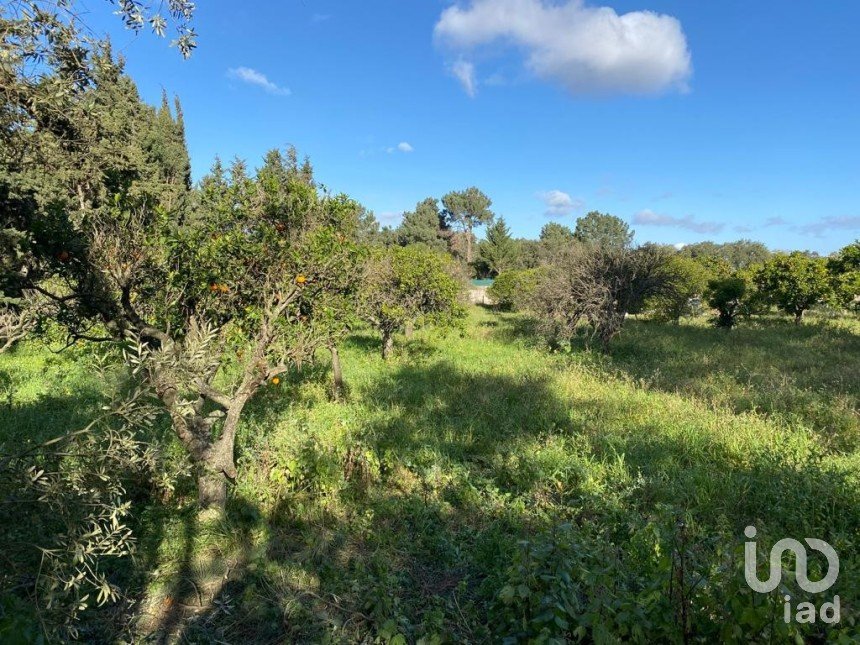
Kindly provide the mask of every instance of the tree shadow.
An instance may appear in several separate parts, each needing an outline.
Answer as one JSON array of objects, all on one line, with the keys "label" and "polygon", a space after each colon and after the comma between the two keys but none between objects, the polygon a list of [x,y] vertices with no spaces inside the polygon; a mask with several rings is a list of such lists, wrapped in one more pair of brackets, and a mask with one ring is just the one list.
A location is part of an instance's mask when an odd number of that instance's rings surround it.
[{"label": "tree shadow", "polygon": [[[699,399],[736,412],[753,412],[779,416],[793,424],[801,423],[813,429],[827,446],[836,451],[850,451],[860,446],[860,424],[856,412],[860,399],[860,381],[855,362],[847,358],[860,356],[860,335],[826,323],[809,321],[800,327],[780,319],[764,319],[743,325],[729,332],[698,324],[683,323],[676,325],[630,318],[621,333],[612,343],[609,356],[605,356],[589,348],[585,340],[578,338],[571,343],[570,354],[575,361],[609,373],[631,378],[649,388]],[[494,335],[504,342],[523,342],[546,348],[536,331],[535,322],[525,315],[499,317],[500,327]]]},{"label": "tree shadow", "polygon": [[[377,412],[356,439],[369,462],[366,478],[343,462],[343,484],[333,491],[283,489],[272,505],[234,498],[224,533],[248,535],[234,542],[242,555],[204,610],[180,616],[180,642],[365,642],[401,634],[410,642],[435,635],[452,641],[489,642],[498,637],[487,617],[510,568],[519,541],[545,535],[563,521],[621,551],[657,518],[686,518],[698,525],[702,533],[735,539],[727,548],[742,545],[744,527],[754,523],[766,535],[803,538],[812,526],[846,553],[839,590],[846,594],[857,579],[856,537],[860,524],[856,510],[860,499],[849,468],[839,469],[774,446],[758,445],[748,454],[732,443],[732,423],[720,434],[688,410],[640,415],[642,399],[561,396],[550,374],[499,375],[473,371],[443,361],[425,365],[397,365],[390,373],[363,387],[359,398]],[[701,620],[731,620],[731,608],[726,615]],[[189,594],[177,581],[177,595]]]}]

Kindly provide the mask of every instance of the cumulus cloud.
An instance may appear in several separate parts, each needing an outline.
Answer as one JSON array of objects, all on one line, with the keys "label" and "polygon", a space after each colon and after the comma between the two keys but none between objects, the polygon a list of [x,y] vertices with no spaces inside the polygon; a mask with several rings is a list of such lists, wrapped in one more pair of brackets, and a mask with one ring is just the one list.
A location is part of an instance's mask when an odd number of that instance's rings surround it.
[{"label": "cumulus cloud", "polygon": [[853,231],[860,230],[860,216],[828,216],[811,223],[796,228],[800,233],[817,236],[821,236],[825,233],[830,231],[837,230]]},{"label": "cumulus cloud", "polygon": [[282,87],[269,80],[263,73],[248,67],[240,67],[228,69],[227,75],[231,78],[248,84],[256,86],[271,94],[285,96],[290,95],[291,91],[287,87]]},{"label": "cumulus cloud", "polygon": [[477,82],[474,64],[461,59],[457,61],[451,66],[450,70],[453,75],[460,83],[467,95],[473,98],[477,95]]},{"label": "cumulus cloud", "polygon": [[544,202],[546,207],[545,214],[548,217],[562,217],[568,215],[584,206],[584,202],[576,198],[572,198],[569,194],[559,190],[551,190],[544,192],[538,193],[537,198]]},{"label": "cumulus cloud", "polygon": [[725,224],[714,222],[697,222],[692,215],[688,215],[681,217],[674,217],[669,215],[656,213],[648,208],[635,214],[633,220],[633,224],[637,225],[652,226],[659,226],[679,228],[701,233],[718,233],[724,228]]},{"label": "cumulus cloud", "polygon": [[[672,89],[685,90],[692,71],[691,56],[680,22],[674,17],[649,11],[634,11],[619,15],[610,7],[589,7],[581,0],[568,0],[558,3],[547,0],[474,0],[467,6],[455,5],[444,10],[434,28],[434,37],[438,43],[464,55],[480,47],[499,42],[510,45],[524,52],[526,68],[538,77],[558,83],[574,94],[650,94]],[[475,67],[463,57],[451,68],[471,96],[475,91]]]}]

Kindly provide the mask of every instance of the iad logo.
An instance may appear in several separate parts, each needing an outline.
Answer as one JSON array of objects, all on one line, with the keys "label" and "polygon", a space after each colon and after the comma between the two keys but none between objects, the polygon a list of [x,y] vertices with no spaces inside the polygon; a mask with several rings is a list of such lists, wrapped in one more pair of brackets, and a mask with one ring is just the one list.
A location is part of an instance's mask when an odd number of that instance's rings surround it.
[{"label": "iad logo", "polygon": [[[744,573],[746,581],[753,590],[760,593],[769,593],[776,589],[781,582],[783,553],[788,550],[794,553],[796,560],[796,580],[801,589],[809,593],[820,593],[826,591],[836,582],[839,572],[839,559],[835,550],[825,541],[813,538],[805,538],[806,543],[813,549],[824,554],[828,564],[828,571],[824,578],[818,581],[810,581],[807,574],[807,551],[803,544],[791,538],[785,538],[778,541],[771,549],[769,563],[769,577],[763,581],[758,579],[757,566],[756,541],[745,541]],[[834,624],[840,621],[840,599],[838,595],[830,602],[824,602],[817,613],[814,603],[808,602],[798,603],[794,618],[799,623],[814,623],[818,614],[822,622]],[[786,623],[791,622],[791,597],[785,595],[784,618]],[[757,531],[754,526],[747,526],[744,533],[751,540],[756,537]]]}]

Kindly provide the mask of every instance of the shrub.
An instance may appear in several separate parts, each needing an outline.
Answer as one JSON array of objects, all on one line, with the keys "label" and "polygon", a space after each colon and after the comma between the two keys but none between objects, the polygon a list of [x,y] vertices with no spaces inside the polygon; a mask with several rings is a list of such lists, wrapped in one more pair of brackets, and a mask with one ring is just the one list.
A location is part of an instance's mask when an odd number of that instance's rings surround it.
[{"label": "shrub", "polygon": [[620,332],[627,314],[637,310],[647,298],[664,294],[671,285],[670,275],[666,269],[668,255],[663,249],[649,245],[633,249],[615,246],[605,247],[588,244],[574,245],[563,253],[550,268],[534,294],[534,307],[544,332],[553,344],[573,339],[581,322],[589,332],[589,338],[597,337],[603,352],[608,351],[610,341]]},{"label": "shrub", "polygon": [[526,308],[534,295],[538,284],[546,273],[544,269],[534,269],[508,270],[500,273],[488,290],[488,294],[492,299],[498,308],[508,311],[517,311]]},{"label": "shrub", "polygon": [[365,265],[362,280],[362,291],[359,304],[362,316],[382,334],[382,357],[388,360],[393,350],[393,335],[411,322],[422,321],[445,325],[452,324],[463,317],[464,311],[461,301],[463,286],[457,275],[455,265],[449,256],[433,251],[421,245],[376,250]]},{"label": "shrub", "polygon": [[719,312],[714,321],[716,326],[728,329],[734,327],[737,321],[737,317],[741,312],[742,299],[747,292],[747,283],[742,277],[734,276],[710,281],[708,285],[708,304]]}]

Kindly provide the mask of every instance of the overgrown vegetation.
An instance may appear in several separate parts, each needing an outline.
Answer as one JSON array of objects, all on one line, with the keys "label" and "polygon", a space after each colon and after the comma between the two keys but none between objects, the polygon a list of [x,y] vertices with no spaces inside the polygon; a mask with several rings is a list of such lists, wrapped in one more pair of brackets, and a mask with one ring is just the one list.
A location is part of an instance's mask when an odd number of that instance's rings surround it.
[{"label": "overgrown vegetation", "polygon": [[[192,184],[182,105],[164,95],[159,109],[145,104],[108,45],[84,35],[71,4],[30,1],[0,9],[0,269],[0,525],[0,640],[7,642],[81,641],[272,642],[750,642],[856,640],[860,472],[857,297],[860,286],[858,241],[826,259],[802,252],[773,254],[758,242],[702,243],[683,249],[635,243],[627,222],[593,210],[570,227],[547,223],[537,240],[516,239],[476,186],[425,199],[395,229],[382,228],[361,204],[318,186],[309,160],[274,149],[254,171],[239,159]],[[833,594],[843,598],[839,622],[782,621],[783,599],[802,597],[784,561],[785,583],[770,594],[754,592],[742,578],[743,529],[753,525],[763,546],[786,536],[825,538],[843,558]],[[130,28],[166,33],[167,19],[136,2],[122,2],[118,13]],[[193,4],[173,0],[166,5],[184,56],[194,48]],[[463,307],[465,277],[494,276],[492,309]]]},{"label": "overgrown vegetation", "polygon": [[[190,640],[395,641],[497,641],[504,637],[590,639],[621,635],[634,641],[756,641],[855,636],[858,534],[858,391],[851,364],[837,358],[858,352],[858,322],[810,318],[802,328],[769,319],[726,335],[699,322],[677,326],[630,320],[611,357],[576,350],[548,356],[523,316],[472,309],[464,337],[421,329],[394,362],[382,362],[371,330],[355,332],[341,345],[350,400],[339,404],[328,399],[326,360],[302,379],[292,375],[251,402],[242,422],[238,476],[224,525],[206,525],[196,520],[193,479],[180,475],[165,502],[141,497],[131,511],[139,544],[135,561],[121,561],[126,595],[139,599],[140,617],[129,626],[121,612],[111,630],[136,629],[139,636],[166,631]],[[840,579],[832,591],[843,599],[839,626],[784,624],[780,592],[761,597],[744,585],[742,570],[743,527],[754,522],[765,546],[784,536],[816,535],[832,543],[841,556]],[[29,344],[0,359],[0,367],[27,366],[0,429],[4,438],[80,413],[80,397],[61,392],[93,385],[73,354],[53,357],[56,367],[44,373],[45,350]],[[81,634],[94,634],[106,614],[83,615]],[[178,456],[173,438],[163,453]]]}]

